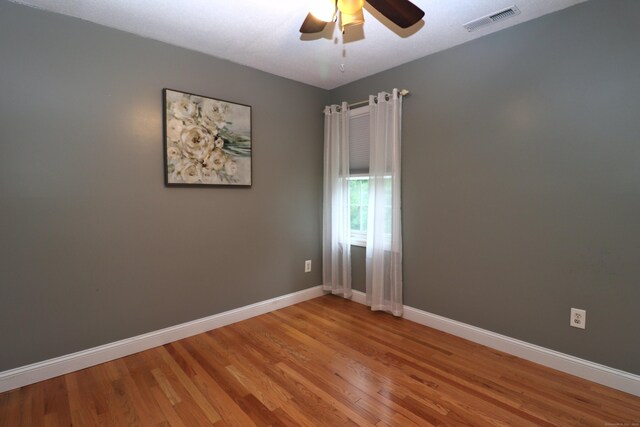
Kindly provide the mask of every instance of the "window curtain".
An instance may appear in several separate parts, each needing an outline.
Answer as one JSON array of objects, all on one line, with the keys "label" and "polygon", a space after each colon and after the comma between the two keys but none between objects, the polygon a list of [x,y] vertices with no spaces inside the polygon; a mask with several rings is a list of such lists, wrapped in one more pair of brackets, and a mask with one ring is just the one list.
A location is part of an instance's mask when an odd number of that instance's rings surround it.
[{"label": "window curtain", "polygon": [[391,94],[380,92],[377,97],[369,96],[370,114],[370,138],[369,201],[366,261],[366,276],[367,304],[374,310],[386,311],[400,317],[403,311],[402,292],[402,243],[400,177],[401,179],[401,120],[402,98],[396,88]]},{"label": "window curtain", "polygon": [[348,179],[349,175],[349,113],[348,106],[345,101],[341,106],[335,105],[325,107],[324,152],[323,217],[323,289],[337,295],[341,295],[350,299],[352,295],[351,280],[351,253]]}]

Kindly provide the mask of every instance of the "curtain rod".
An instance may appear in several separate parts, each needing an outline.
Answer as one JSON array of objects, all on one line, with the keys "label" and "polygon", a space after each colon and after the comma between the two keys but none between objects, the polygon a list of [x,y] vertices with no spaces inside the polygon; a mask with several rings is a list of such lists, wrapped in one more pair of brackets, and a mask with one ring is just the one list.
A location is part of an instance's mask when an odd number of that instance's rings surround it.
[{"label": "curtain rod", "polygon": [[[368,104],[369,102],[369,100],[365,100],[357,102],[350,104],[348,104],[348,107],[351,108],[362,105]],[[406,96],[410,94],[410,91],[406,89],[403,89],[399,91],[399,95],[402,96]]]}]

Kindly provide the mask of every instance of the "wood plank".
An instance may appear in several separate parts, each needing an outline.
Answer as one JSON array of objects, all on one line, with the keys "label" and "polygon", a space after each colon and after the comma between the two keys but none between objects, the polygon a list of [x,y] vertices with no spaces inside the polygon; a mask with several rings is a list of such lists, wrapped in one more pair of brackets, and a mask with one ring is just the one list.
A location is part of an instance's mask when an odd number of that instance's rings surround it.
[{"label": "wood plank", "polygon": [[[545,409],[547,404],[544,400],[540,401],[533,399],[527,401],[529,405],[523,406],[520,400],[521,392],[492,382],[491,380],[478,375],[470,370],[458,368],[454,371],[444,364],[435,362],[434,359],[420,360],[414,357],[410,352],[403,350],[398,350],[388,346],[377,348],[373,339],[361,337],[345,336],[342,341],[353,340],[360,340],[362,346],[371,346],[373,350],[359,350],[371,352],[374,359],[381,361],[385,365],[391,365],[417,379],[435,384],[441,390],[447,390],[447,394],[456,396],[456,400],[443,399],[444,402],[449,401],[459,412],[459,402],[465,403],[468,399],[476,398],[492,401],[499,408],[504,409],[532,422],[541,425],[551,423],[573,423],[577,421],[569,409],[558,412],[543,410],[544,416],[536,415],[532,407],[537,405]],[[475,367],[475,358],[466,358],[466,366]],[[341,321],[333,319],[343,329],[349,325],[346,321],[341,326]],[[402,396],[402,389],[396,388],[394,394]],[[316,323],[323,320],[318,316],[314,319]],[[342,313],[336,313],[336,318],[340,317]],[[341,335],[341,331],[337,331],[333,334]],[[436,354],[440,358],[446,358],[440,354]],[[506,422],[510,417],[503,417]],[[491,411],[496,413],[496,407]],[[495,392],[500,389],[500,393]]]},{"label": "wood plank", "polygon": [[184,359],[185,362],[190,364],[195,373],[191,378],[193,382],[200,392],[220,416],[224,422],[230,426],[238,426],[238,427],[255,425],[251,419],[234,400],[234,396],[229,395],[224,388],[215,381],[208,373],[191,355],[187,349],[183,346],[184,340],[165,346],[171,355],[175,354]]},{"label": "wood plank", "polygon": [[[388,367],[393,364],[388,354],[384,352],[389,349],[379,349],[371,347],[374,343],[361,337],[349,335],[343,338],[336,339],[341,332],[332,330],[330,343],[333,348],[340,349],[347,354],[350,359],[362,362],[375,369],[368,373],[370,377],[382,374],[378,387],[386,388],[389,381],[385,381],[384,376],[393,378],[394,372],[403,371],[404,367],[400,366],[395,370]],[[393,385],[394,395],[402,397],[409,395],[424,394],[429,395],[433,398],[443,400],[438,388],[445,390],[449,393],[456,392],[447,381],[443,383],[439,378],[429,382],[419,381],[423,384],[427,383],[428,387],[421,388],[411,380],[416,378],[411,375],[404,375],[397,379]],[[323,319],[317,318],[313,322],[297,323],[297,328],[304,328],[309,335],[313,335],[319,340],[323,341],[326,334],[322,329],[318,329],[314,324],[321,323]],[[519,408],[509,408],[520,414],[517,425],[524,423],[522,417],[526,418],[526,414],[522,414]],[[461,411],[461,407],[453,401],[448,410]],[[494,415],[500,415],[500,408],[493,408]],[[513,418],[503,412],[503,418],[507,420]],[[541,424],[543,420],[535,419],[537,423]],[[335,368],[340,367],[337,363]]]},{"label": "wood plank", "polygon": [[18,426],[22,425],[21,407],[24,403],[24,401],[28,399],[27,394],[30,391],[25,387],[20,388],[0,394],[0,426]]},{"label": "wood plank", "polygon": [[[202,410],[209,421],[213,424],[221,420],[220,414],[212,407],[210,402],[205,398],[195,384],[190,379],[185,371],[181,370],[179,366],[164,347],[156,348],[156,350],[161,356],[163,360],[173,372],[185,388],[196,405]],[[188,372],[194,372],[190,368]]]},{"label": "wood plank", "polygon": [[328,393],[306,377],[300,374],[300,370],[292,369],[286,362],[281,362],[276,366],[288,376],[304,385],[308,389],[335,408],[345,414],[359,425],[376,425],[380,420],[374,416],[365,411],[360,411],[359,407],[345,404],[344,402],[349,400],[336,398],[329,393]]}]

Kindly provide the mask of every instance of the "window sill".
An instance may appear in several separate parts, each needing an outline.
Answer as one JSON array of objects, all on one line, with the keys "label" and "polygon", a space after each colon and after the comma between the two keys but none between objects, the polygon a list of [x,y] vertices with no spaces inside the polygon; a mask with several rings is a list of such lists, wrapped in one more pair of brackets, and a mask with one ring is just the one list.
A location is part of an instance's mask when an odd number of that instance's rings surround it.
[{"label": "window sill", "polygon": [[[356,246],[365,248],[367,247],[366,234],[362,235],[363,234],[356,234],[354,231],[351,235],[350,244],[352,246]],[[385,234],[385,250],[389,250],[391,243],[391,234]]]},{"label": "window sill", "polygon": [[367,237],[365,232],[352,231],[351,236],[350,242],[352,246],[366,247],[366,243]]}]

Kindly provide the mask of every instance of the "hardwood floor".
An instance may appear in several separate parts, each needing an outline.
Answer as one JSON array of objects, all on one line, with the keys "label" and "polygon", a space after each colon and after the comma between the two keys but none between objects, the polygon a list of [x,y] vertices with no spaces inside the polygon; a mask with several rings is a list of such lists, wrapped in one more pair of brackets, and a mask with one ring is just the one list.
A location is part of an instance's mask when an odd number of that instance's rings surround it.
[{"label": "hardwood floor", "polygon": [[564,374],[402,319],[370,311],[365,306],[330,296],[319,298],[170,344],[60,377],[0,394],[0,426],[205,426],[314,426],[365,425],[388,426],[447,425],[571,426],[576,425],[640,425],[640,398]]}]

